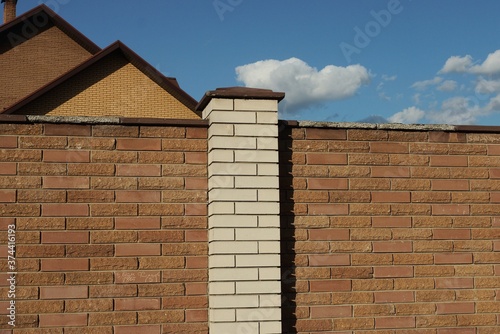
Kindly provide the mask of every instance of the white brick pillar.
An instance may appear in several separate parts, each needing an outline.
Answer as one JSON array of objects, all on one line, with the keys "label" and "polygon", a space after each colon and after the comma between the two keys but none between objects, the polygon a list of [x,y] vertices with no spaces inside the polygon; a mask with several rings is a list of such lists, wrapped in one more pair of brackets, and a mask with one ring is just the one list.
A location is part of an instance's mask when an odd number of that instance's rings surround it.
[{"label": "white brick pillar", "polygon": [[281,333],[280,229],[279,208],[278,143],[277,111],[279,102],[285,95],[266,90],[235,87],[208,91],[198,106],[209,123],[208,159],[209,195],[209,316],[210,334],[248,334]]}]

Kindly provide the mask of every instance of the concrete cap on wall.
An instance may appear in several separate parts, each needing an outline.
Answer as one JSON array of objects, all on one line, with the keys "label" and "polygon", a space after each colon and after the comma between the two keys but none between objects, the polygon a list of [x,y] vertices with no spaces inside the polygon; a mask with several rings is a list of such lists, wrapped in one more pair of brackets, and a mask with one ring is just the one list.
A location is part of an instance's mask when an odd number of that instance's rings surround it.
[{"label": "concrete cap on wall", "polygon": [[212,91],[207,91],[196,107],[196,111],[202,111],[209,103],[212,98],[220,98],[243,99],[257,99],[274,100],[281,101],[285,97],[285,93],[281,92],[275,92],[271,90],[265,89],[242,87],[228,87],[226,88],[218,88]]}]

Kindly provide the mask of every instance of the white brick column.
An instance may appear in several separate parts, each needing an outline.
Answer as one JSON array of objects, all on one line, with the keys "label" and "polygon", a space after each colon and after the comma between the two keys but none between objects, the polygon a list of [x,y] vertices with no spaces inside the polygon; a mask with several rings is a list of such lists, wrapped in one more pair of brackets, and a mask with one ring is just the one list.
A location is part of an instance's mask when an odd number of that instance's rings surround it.
[{"label": "white brick column", "polygon": [[277,107],[284,94],[266,90],[243,88],[226,88],[208,92],[198,106],[209,123],[208,159],[209,195],[209,317],[210,333],[223,334],[281,333],[280,229],[279,208],[278,145]]}]

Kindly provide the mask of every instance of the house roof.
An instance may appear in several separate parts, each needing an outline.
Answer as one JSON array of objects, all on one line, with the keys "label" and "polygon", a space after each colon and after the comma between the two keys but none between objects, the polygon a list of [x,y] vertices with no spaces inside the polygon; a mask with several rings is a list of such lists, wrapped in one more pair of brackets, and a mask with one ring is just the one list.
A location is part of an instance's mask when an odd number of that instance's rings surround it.
[{"label": "house roof", "polygon": [[192,111],[195,111],[197,101],[179,87],[176,79],[166,77],[148,63],[120,41],[118,41],[99,52],[83,63],[74,68],[68,72],[37,90],[30,95],[10,106],[3,111],[3,114],[10,114],[14,113],[20,109],[58,86],[63,84],[71,78],[80,73],[86,70],[91,66],[97,63],[106,57],[117,52],[121,53],[126,59],[148,77]]},{"label": "house roof", "polygon": [[10,22],[0,25],[0,44],[5,44],[1,49],[14,47],[22,43],[40,32],[44,31],[52,26],[56,26],[68,36],[90,53],[95,54],[102,50],[94,43],[70,24],[58,15],[47,6],[42,4],[25,13],[20,15]]}]

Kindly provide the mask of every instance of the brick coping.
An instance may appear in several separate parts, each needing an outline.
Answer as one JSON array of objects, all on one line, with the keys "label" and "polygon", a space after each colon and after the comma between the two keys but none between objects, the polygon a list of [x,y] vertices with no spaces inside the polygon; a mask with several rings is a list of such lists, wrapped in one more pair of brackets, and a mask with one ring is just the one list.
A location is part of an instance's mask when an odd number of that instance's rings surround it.
[{"label": "brick coping", "polygon": [[18,115],[0,115],[0,123],[49,123],[72,124],[91,124],[100,125],[104,124],[109,125],[156,125],[181,126],[208,127],[208,121],[204,120],[182,119],[145,118],[112,117],[107,117],[59,116]]},{"label": "brick coping", "polygon": [[465,125],[433,124],[412,124],[390,123],[382,123],[378,124],[368,123],[344,122],[331,122],[309,121],[280,120],[280,124],[291,127],[310,128],[325,128],[348,129],[386,130],[413,131],[435,131],[458,132],[472,132],[495,133],[500,133],[500,126]]}]

